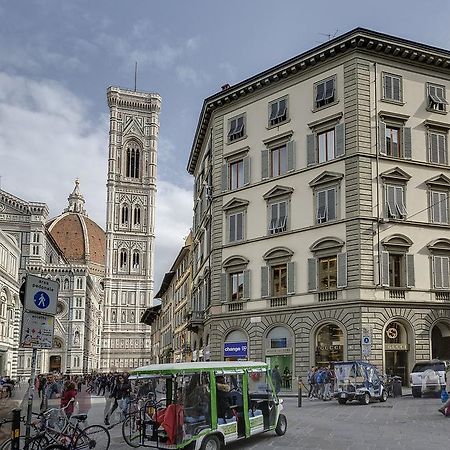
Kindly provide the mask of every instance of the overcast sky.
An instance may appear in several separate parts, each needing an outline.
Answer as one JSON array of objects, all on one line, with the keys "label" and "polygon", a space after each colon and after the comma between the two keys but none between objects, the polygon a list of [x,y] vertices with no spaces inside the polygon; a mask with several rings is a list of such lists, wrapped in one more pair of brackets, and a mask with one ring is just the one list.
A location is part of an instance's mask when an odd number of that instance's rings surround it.
[{"label": "overcast sky", "polygon": [[138,90],[159,93],[162,97],[162,106],[158,161],[156,229],[155,287],[158,291],[164,272],[169,270],[192,224],[192,178],[185,170],[199,114],[204,98],[216,93],[224,83],[234,84],[358,26],[443,48],[450,49],[450,1],[335,1],[308,2],[300,0],[270,1],[158,0],[0,0],[0,172],[1,188],[27,201],[42,201],[49,205],[51,218],[61,213],[73,188],[75,178],[79,177],[89,216],[104,228],[105,216],[108,109],[106,101],[107,86],[134,87],[134,62],[138,62]]}]

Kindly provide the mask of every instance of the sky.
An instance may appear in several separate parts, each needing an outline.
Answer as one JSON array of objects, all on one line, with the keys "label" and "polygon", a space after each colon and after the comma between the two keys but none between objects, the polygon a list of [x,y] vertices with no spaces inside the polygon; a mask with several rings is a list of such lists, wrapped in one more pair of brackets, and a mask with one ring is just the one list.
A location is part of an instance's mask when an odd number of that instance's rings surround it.
[{"label": "sky", "polygon": [[106,99],[106,90],[110,85],[134,89],[134,62],[138,63],[137,90],[157,93],[162,96],[158,150],[156,221],[155,290],[159,289],[164,273],[169,271],[192,225],[192,177],[185,171],[203,99],[219,91],[226,82],[232,85],[357,27],[362,27],[450,50],[450,1],[382,0],[371,2],[349,0],[310,2],[299,0],[226,0],[164,0],[0,0],[0,187],[23,200],[48,203],[51,218],[60,214],[67,205],[67,198],[73,189],[75,179],[79,178],[89,217],[105,228],[109,112]]}]

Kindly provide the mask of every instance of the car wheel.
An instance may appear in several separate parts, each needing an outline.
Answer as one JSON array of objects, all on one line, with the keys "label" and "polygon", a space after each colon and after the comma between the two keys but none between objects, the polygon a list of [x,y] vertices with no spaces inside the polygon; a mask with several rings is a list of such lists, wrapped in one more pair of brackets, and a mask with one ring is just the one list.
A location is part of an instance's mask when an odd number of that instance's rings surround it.
[{"label": "car wheel", "polygon": [[383,389],[382,394],[380,398],[380,402],[386,402],[388,397],[387,392],[385,389]]},{"label": "car wheel", "polygon": [[339,398],[338,401],[339,404],[344,405],[347,403],[347,399],[345,398]]},{"label": "car wheel", "polygon": [[220,440],[217,435],[209,435],[211,436],[206,436],[203,440],[200,449],[203,450],[220,450],[222,446]]},{"label": "car wheel", "polygon": [[412,387],[412,396],[415,398],[420,398],[422,395],[421,388],[419,387]]},{"label": "car wheel", "polygon": [[286,433],[287,427],[287,420],[285,415],[284,414],[280,414],[278,420],[275,430],[275,431],[278,436],[282,436]]},{"label": "car wheel", "polygon": [[363,405],[368,405],[370,401],[370,397],[369,393],[365,393],[360,399],[360,403]]}]

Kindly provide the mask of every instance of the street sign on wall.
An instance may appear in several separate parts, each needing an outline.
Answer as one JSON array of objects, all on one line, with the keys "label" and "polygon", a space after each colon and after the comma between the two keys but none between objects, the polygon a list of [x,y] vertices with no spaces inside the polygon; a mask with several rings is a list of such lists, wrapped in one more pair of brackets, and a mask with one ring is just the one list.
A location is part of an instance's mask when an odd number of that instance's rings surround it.
[{"label": "street sign on wall", "polygon": [[42,278],[34,275],[27,275],[25,293],[24,310],[51,315],[55,315],[56,313],[59,286],[57,282],[46,278]]},{"label": "street sign on wall", "polygon": [[27,348],[50,349],[53,345],[54,321],[54,317],[49,315],[45,315],[27,311],[23,311],[20,343],[20,347]]},{"label": "street sign on wall", "polygon": [[361,344],[362,356],[366,356],[366,357],[370,356],[372,347],[372,336],[371,329],[363,326],[361,340]]},{"label": "street sign on wall", "polygon": [[224,357],[246,358],[248,355],[248,343],[246,342],[226,342],[224,345]]}]

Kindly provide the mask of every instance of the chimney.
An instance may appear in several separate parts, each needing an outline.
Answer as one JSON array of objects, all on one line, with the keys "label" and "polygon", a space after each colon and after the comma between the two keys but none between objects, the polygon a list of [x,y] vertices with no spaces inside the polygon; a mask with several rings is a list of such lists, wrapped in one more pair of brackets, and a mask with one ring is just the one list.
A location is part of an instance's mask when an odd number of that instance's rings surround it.
[{"label": "chimney", "polygon": [[227,83],[221,86],[221,90],[224,91],[230,88],[230,84]]}]

